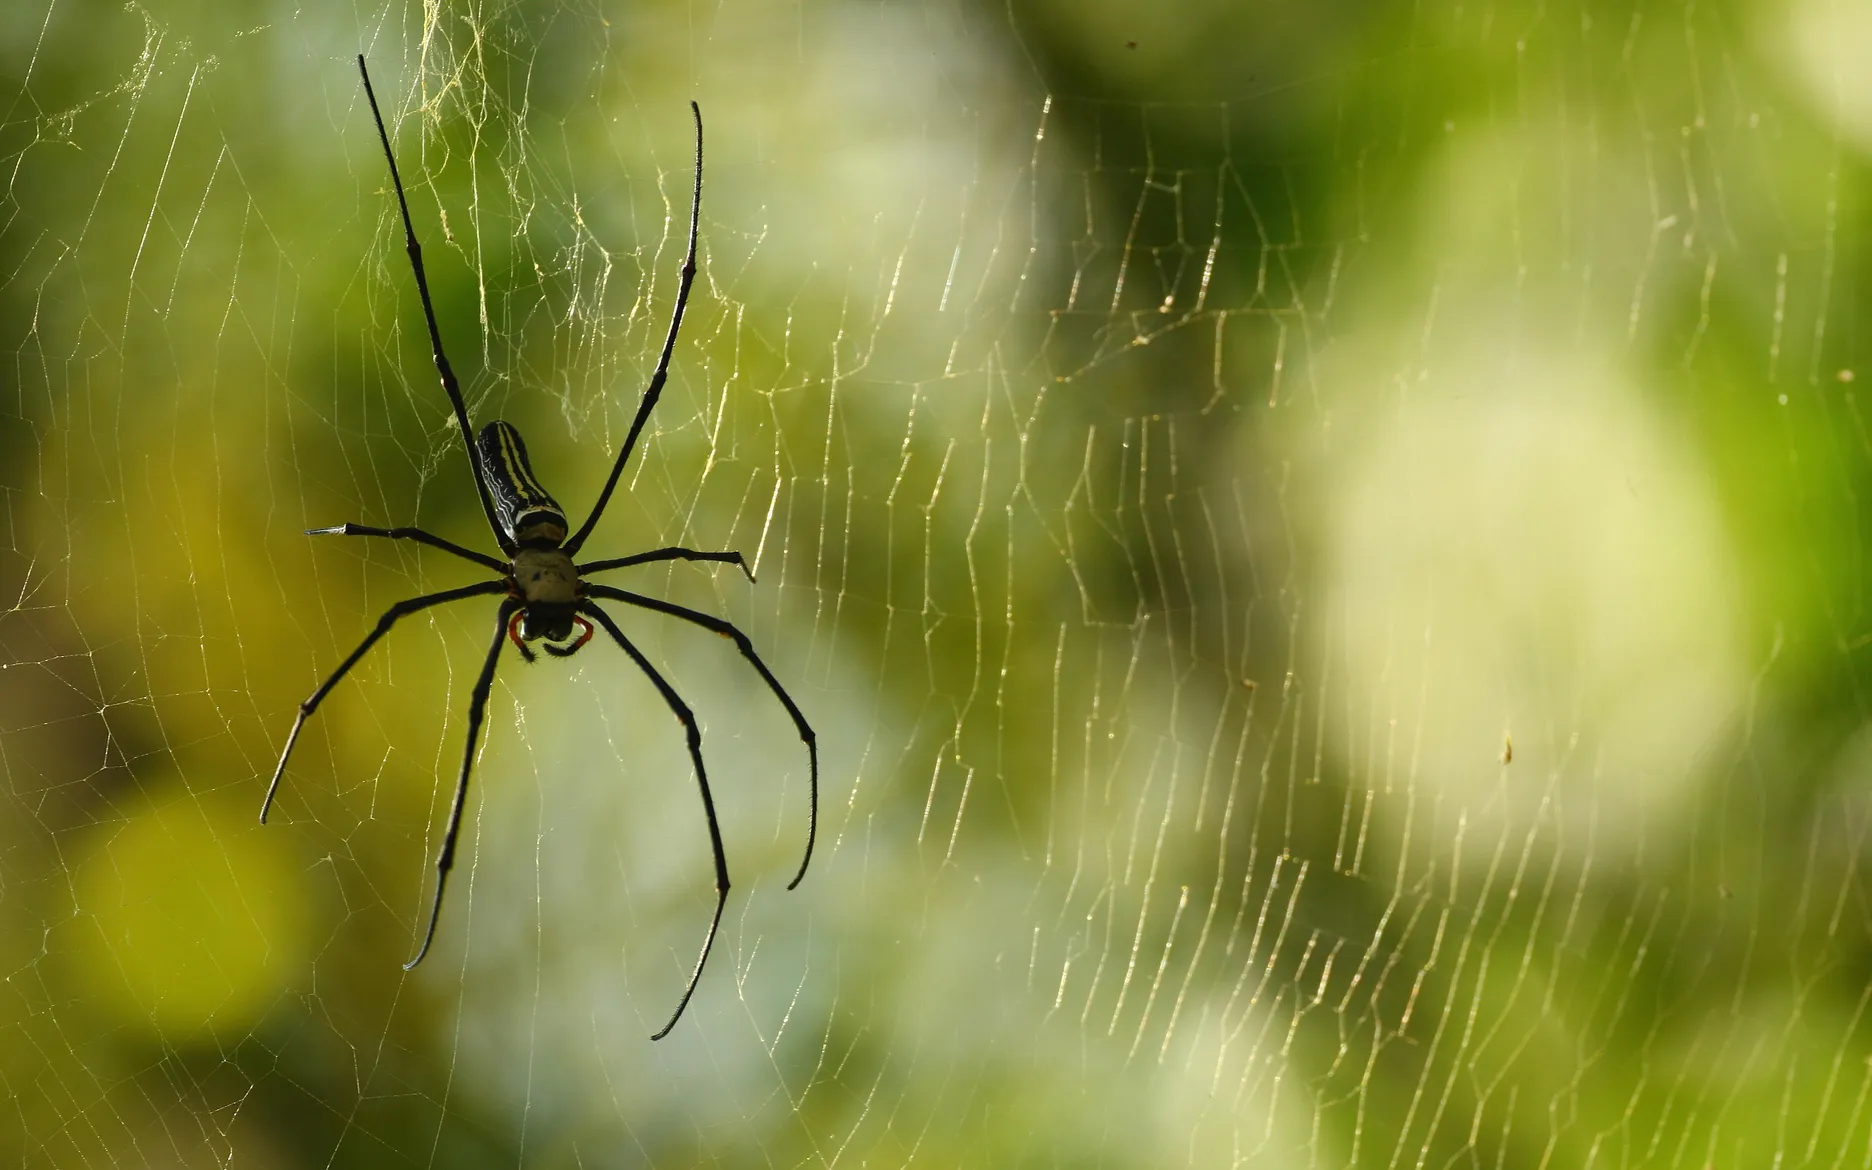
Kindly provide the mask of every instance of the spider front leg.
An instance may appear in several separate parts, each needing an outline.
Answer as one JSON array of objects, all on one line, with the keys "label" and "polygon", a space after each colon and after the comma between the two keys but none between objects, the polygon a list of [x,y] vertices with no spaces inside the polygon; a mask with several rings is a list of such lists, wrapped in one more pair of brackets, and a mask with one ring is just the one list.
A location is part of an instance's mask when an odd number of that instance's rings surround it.
[{"label": "spider front leg", "polygon": [[495,635],[470,698],[467,734],[463,763],[452,802],[442,847],[438,857],[436,885],[426,929],[421,945],[414,957],[404,964],[404,970],[411,970],[422,961],[430,947],[436,930],[446,879],[452,866],[476,747],[499,657],[506,637],[509,618],[521,605],[518,601],[507,599],[500,607],[495,628]]},{"label": "spider front leg", "polygon": [[798,707],[757,654],[750,639],[731,623],[680,605],[608,586],[594,584],[587,587],[589,596],[618,601],[675,617],[693,623],[734,641],[741,653],[753,666],[790,715],[809,753],[809,834],[801,866],[787,888],[796,888],[805,875],[815,845],[818,804],[818,768],[816,735]]},{"label": "spider front leg", "polygon": [[377,641],[383,637],[400,618],[427,608],[471,597],[502,593],[507,589],[505,582],[483,582],[397,602],[380,618],[376,627],[300,707],[299,715],[289,735],[263,801],[259,820],[264,824],[280,783],[289,758],[304,725],[330,692]]},{"label": "spider front leg", "polygon": [[715,939],[724,910],[730,883],[719,824],[700,748],[700,731],[692,711],[667,681],[626,637],[610,617],[596,606],[588,602],[581,606],[581,611],[596,620],[651,681],[684,728],[688,750],[694,766],[706,817],[716,877],[717,904],[699,956],[684,992],[668,1022],[650,1038],[660,1040],[670,1032],[681,1017],[695,991]]}]

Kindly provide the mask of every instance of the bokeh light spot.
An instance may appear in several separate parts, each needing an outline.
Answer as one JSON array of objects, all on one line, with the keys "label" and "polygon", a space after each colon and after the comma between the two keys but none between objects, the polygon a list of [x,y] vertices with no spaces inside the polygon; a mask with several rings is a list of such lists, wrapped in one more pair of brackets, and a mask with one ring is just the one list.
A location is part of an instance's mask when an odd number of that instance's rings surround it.
[{"label": "bokeh light spot", "polygon": [[127,1023],[144,1025],[167,1040],[184,1040],[213,1028],[244,1030],[257,1020],[304,953],[308,915],[302,882],[283,850],[257,840],[251,809],[243,817],[227,800],[197,798],[177,778],[157,787],[158,795],[129,811],[126,819],[96,834],[76,868],[74,886],[79,914],[95,926],[81,933],[76,955],[83,978],[110,1009]]}]

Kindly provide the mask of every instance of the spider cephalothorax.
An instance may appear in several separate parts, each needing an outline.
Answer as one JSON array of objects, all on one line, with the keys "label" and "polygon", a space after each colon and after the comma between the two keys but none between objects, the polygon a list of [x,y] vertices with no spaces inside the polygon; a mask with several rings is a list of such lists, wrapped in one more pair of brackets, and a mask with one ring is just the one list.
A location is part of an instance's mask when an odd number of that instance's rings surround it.
[{"label": "spider cephalothorax", "polygon": [[810,815],[805,855],[788,889],[803,879],[815,842],[818,795],[816,736],[801,712],[737,627],[722,619],[657,598],[584,581],[591,574],[647,563],[676,560],[735,564],[753,579],[741,554],[665,547],[624,557],[579,564],[574,559],[602,514],[663,387],[695,272],[702,176],[702,127],[699,107],[691,103],[696,129],[696,162],[687,251],[667,337],[629,431],[589,517],[571,537],[565,513],[535,477],[518,430],[501,420],[490,423],[472,444],[465,402],[444,352],[405,195],[362,55],[358,63],[398,200],[408,253],[425,317],[435,364],[466,446],[482,510],[506,561],[480,553],[414,527],[378,528],[349,523],[308,533],[407,539],[445,551],[495,572],[497,579],[399,601],[301,707],[265,796],[259,818],[264,823],[301,728],[339,681],[402,616],[469,597],[500,596],[494,637],[470,697],[466,747],[437,864],[436,886],[422,943],[406,969],[422,961],[434,937],[444,886],[453,861],[478,736],[502,646],[510,639],[528,663],[537,657],[526,643],[537,640],[551,656],[569,657],[591,640],[596,622],[646,676],[684,729],[706,816],[716,880],[717,903],[697,961],[672,1017],[652,1038],[668,1035],[693,995],[720,924],[730,885],[722,840],[701,752],[699,727],[691,709],[596,601],[609,600],[673,617],[730,638],[788,712],[809,752]]}]

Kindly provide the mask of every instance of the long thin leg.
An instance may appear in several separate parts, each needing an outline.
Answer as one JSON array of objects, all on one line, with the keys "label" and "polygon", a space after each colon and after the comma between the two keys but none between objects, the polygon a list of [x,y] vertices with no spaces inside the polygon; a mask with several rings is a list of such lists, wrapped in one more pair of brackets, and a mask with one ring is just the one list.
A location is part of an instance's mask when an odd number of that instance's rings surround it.
[{"label": "long thin leg", "polygon": [[590,596],[617,601],[662,613],[696,624],[733,640],[742,654],[754,667],[788,712],[809,752],[810,796],[809,833],[802,864],[787,888],[794,889],[804,877],[811,858],[815,841],[818,806],[818,768],[816,735],[797,706],[755,651],[750,640],[732,623],[670,602],[603,585],[591,584],[586,587]]},{"label": "long thin leg", "polygon": [[668,1022],[650,1038],[655,1041],[667,1035],[679,1020],[696,989],[723,915],[730,883],[719,824],[700,749],[700,732],[692,711],[667,681],[625,636],[609,616],[593,604],[584,603],[579,610],[597,621],[653,683],[685,730],[688,750],[693,762],[705,812],[716,874],[717,904],[699,956],[684,992]]},{"label": "long thin leg", "polygon": [[367,536],[412,540],[422,544],[437,548],[505,575],[510,568],[506,563],[456,544],[414,527],[379,528],[350,523],[336,526],[306,530],[307,535]]},{"label": "long thin leg", "polygon": [[755,580],[741,553],[733,551],[721,552],[698,551],[680,547],[667,547],[626,557],[577,565],[577,570],[581,577],[594,573],[647,563],[679,559],[693,561],[730,563],[739,567],[750,582]]},{"label": "long thin leg", "polygon": [[450,400],[469,461],[484,514],[497,543],[505,551],[511,553],[513,548],[497,521],[483,467],[474,448],[473,435],[458,381],[445,355],[427,281],[419,243],[414,232],[405,194],[386,129],[369,78],[364,56],[359,53],[357,61],[395,188],[406,236],[406,250],[413,269],[432,346],[433,359],[444,388]]},{"label": "long thin leg", "polygon": [[575,556],[599,520],[622,474],[642,430],[662,391],[696,271],[696,257],[699,228],[699,205],[702,187],[703,161],[703,127],[698,105],[691,101],[696,130],[696,159],[687,251],[681,273],[681,281],[667,336],[657,365],[606,483],[588,519],[563,547],[566,554]]},{"label": "long thin leg", "polygon": [[451,806],[443,843],[438,857],[436,885],[426,929],[421,945],[414,957],[404,964],[404,970],[413,969],[425,957],[434,937],[447,876],[452,867],[475,750],[499,656],[503,647],[509,615],[520,606],[520,602],[510,598],[502,603],[497,620],[494,639],[471,695],[465,751],[461,770]]},{"label": "long thin leg", "polygon": [[393,605],[379,620],[376,627],[300,707],[299,714],[287,740],[265,796],[260,814],[260,823],[265,823],[289,758],[304,725],[329,693],[376,642],[383,637],[400,618],[430,607],[472,597],[503,593],[507,587],[503,580],[479,583],[405,600]]}]

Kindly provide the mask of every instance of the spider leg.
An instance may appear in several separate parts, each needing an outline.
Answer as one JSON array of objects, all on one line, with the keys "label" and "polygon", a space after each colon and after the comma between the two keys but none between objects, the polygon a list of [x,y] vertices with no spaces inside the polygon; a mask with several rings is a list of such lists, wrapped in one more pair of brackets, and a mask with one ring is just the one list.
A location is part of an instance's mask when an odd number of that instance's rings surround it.
[{"label": "spider leg", "polygon": [[696,159],[687,251],[681,272],[681,281],[668,332],[656,367],[610,474],[588,519],[563,547],[566,554],[575,556],[600,518],[618,482],[644,426],[662,391],[696,271],[696,256],[699,228],[699,208],[702,186],[703,142],[702,123],[698,104],[690,101],[696,129]]},{"label": "spider leg", "polygon": [[421,544],[440,549],[504,575],[510,569],[506,563],[466,548],[417,528],[411,527],[381,528],[348,523],[336,526],[305,530],[307,535],[369,536],[413,540]]},{"label": "spider leg", "polygon": [[300,707],[298,717],[289,735],[263,801],[259,820],[264,824],[280,783],[289,757],[304,725],[329,693],[376,642],[383,637],[400,618],[427,608],[475,596],[504,593],[507,587],[504,581],[483,582],[400,601],[382,615],[375,628]]},{"label": "spider leg", "polygon": [[433,940],[447,876],[452,866],[476,747],[499,656],[506,638],[509,613],[519,608],[520,602],[510,599],[502,603],[497,619],[494,638],[471,696],[464,758],[451,806],[446,831],[437,862],[436,886],[423,940],[415,956],[403,965],[405,970],[411,970],[423,960]]},{"label": "spider leg", "polygon": [[466,449],[484,514],[498,545],[510,554],[514,549],[496,518],[483,466],[474,448],[468,416],[458,381],[445,355],[427,281],[420,246],[414,232],[405,194],[389,139],[370,81],[364,57],[360,52],[357,61],[389,168],[405,229],[406,251],[412,266],[432,346],[433,361],[451,403],[461,437]]},{"label": "spider leg", "polygon": [[667,681],[625,636],[610,617],[595,605],[587,602],[579,608],[598,622],[651,681],[684,728],[688,750],[694,765],[706,817],[716,876],[717,904],[699,956],[684,992],[668,1022],[650,1038],[655,1041],[667,1035],[677,1023],[696,989],[723,915],[730,883],[719,824],[700,749],[700,732],[692,711]]},{"label": "spider leg", "polygon": [[750,640],[732,623],[673,603],[607,586],[593,584],[586,587],[590,596],[622,602],[685,620],[733,640],[742,654],[754,667],[790,715],[809,753],[810,803],[808,839],[801,865],[787,888],[796,888],[806,873],[815,844],[818,807],[818,763],[815,733],[797,706],[755,651]]},{"label": "spider leg", "polygon": [[647,563],[680,559],[692,561],[729,563],[738,566],[751,583],[755,578],[741,553],[733,551],[721,552],[698,551],[680,547],[666,547],[621,558],[599,561],[578,565],[577,570],[580,576]]}]

